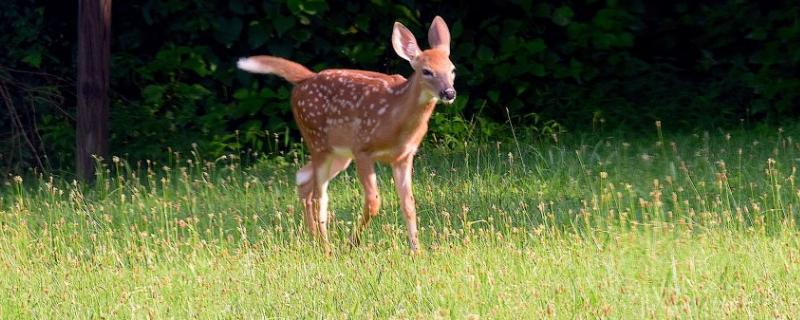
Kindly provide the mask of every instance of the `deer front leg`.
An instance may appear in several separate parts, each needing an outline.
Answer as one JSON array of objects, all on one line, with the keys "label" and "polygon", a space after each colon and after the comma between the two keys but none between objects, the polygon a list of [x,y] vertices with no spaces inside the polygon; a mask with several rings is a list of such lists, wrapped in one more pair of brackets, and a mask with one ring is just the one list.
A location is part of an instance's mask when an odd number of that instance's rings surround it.
[{"label": "deer front leg", "polygon": [[320,241],[322,242],[324,252],[327,256],[331,254],[331,250],[329,241],[327,225],[328,223],[328,197],[327,188],[329,180],[325,179],[323,173],[327,173],[328,168],[322,169],[317,169],[316,174],[317,179],[316,179],[314,187],[312,208],[314,213],[316,213],[316,219]]},{"label": "deer front leg", "polygon": [[419,247],[415,201],[412,192],[412,179],[411,177],[413,164],[413,157],[410,156],[400,160],[392,165],[394,180],[404,218],[406,223],[410,248],[413,254],[418,253]]},{"label": "deer front leg", "polygon": [[302,167],[296,174],[296,182],[298,190],[298,194],[303,208],[303,220],[308,230],[312,237],[316,238],[319,232],[319,228],[316,211],[315,211],[313,198],[315,186],[314,170],[312,164],[310,163]]},{"label": "deer front leg", "polygon": [[355,228],[350,240],[350,245],[355,246],[360,243],[360,236],[363,231],[368,225],[371,219],[377,215],[380,205],[380,201],[376,175],[374,168],[374,161],[366,154],[356,156],[356,165],[359,178],[362,186],[364,197],[364,206],[361,220]]}]

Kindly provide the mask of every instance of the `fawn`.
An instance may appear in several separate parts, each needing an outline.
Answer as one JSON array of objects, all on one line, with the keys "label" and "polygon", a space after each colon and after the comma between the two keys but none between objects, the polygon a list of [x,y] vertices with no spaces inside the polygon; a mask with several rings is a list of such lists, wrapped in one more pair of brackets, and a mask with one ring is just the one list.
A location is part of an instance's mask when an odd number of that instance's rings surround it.
[{"label": "fawn", "polygon": [[236,65],[244,71],[279,75],[294,85],[291,98],[293,115],[310,153],[310,161],[296,173],[296,183],[304,211],[304,221],[313,236],[320,238],[326,254],[330,254],[327,226],[328,222],[328,182],[355,160],[364,195],[364,207],[361,221],[356,226],[350,240],[351,245],[359,244],[359,235],[379,210],[380,201],[374,165],[379,162],[391,165],[395,184],[407,229],[409,245],[413,254],[419,250],[416,212],[411,183],[413,158],[427,129],[429,119],[438,100],[450,104],[456,99],[456,92],[454,88],[455,68],[449,58],[450,48],[450,32],[444,20],[437,15],[430,26],[428,37],[431,49],[421,51],[413,34],[401,23],[395,21],[392,37],[392,46],[400,57],[410,62],[414,71],[410,78],[362,70],[330,69],[315,73],[297,63],[273,56],[256,56],[240,59]]}]

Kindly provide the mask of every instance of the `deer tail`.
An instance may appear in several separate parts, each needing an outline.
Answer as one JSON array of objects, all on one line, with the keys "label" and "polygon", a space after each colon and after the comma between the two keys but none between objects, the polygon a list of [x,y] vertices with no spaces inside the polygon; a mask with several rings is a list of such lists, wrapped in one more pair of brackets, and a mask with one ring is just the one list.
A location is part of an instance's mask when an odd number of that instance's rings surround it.
[{"label": "deer tail", "polygon": [[282,58],[270,56],[251,56],[253,57],[240,58],[237,63],[238,68],[252,73],[273,74],[277,75],[285,79],[292,84],[296,84],[314,76],[316,74],[307,68],[295,62],[287,60]]}]

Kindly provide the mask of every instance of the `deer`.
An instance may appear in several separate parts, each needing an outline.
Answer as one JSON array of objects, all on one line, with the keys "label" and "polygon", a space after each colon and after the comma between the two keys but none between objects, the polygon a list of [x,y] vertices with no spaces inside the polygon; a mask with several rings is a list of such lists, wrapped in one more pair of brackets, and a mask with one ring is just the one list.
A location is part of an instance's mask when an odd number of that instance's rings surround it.
[{"label": "deer", "polygon": [[379,211],[380,199],[375,168],[376,163],[391,165],[395,186],[407,230],[408,244],[413,255],[419,253],[419,247],[416,206],[412,190],[413,159],[428,128],[428,123],[437,102],[452,104],[457,96],[454,87],[455,67],[450,58],[450,34],[447,24],[437,15],[431,23],[428,33],[429,49],[422,51],[411,31],[399,22],[394,22],[391,43],[397,55],[410,63],[413,72],[409,78],[370,71],[347,69],[327,69],[315,73],[298,63],[279,57],[261,55],[242,58],[237,62],[238,68],[251,73],[274,74],[292,83],[291,106],[293,116],[310,156],[310,161],[296,172],[296,182],[298,193],[303,209],[303,221],[311,235],[321,242],[326,256],[331,254],[328,232],[328,183],[354,161],[364,197],[363,213],[348,241],[352,247],[360,244],[360,235]]}]

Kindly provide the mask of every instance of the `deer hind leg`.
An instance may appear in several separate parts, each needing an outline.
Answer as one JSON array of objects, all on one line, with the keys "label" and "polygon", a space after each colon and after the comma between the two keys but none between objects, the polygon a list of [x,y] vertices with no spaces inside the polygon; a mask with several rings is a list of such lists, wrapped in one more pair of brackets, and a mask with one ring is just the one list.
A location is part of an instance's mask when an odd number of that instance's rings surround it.
[{"label": "deer hind leg", "polygon": [[364,197],[364,206],[361,220],[354,229],[354,232],[350,239],[350,245],[355,246],[360,244],[360,236],[363,231],[368,225],[371,219],[377,216],[380,205],[380,201],[376,175],[374,165],[374,161],[367,156],[357,156],[356,159],[357,172],[362,186]]},{"label": "deer hind leg", "polygon": [[[309,232],[315,237],[319,235],[319,227],[318,212],[315,207],[316,176],[313,164],[310,162],[301,168],[296,174],[296,182],[298,190],[298,194],[303,208],[303,220]],[[331,174],[328,180],[334,177],[348,166],[350,161],[342,158],[338,158],[331,162]]]},{"label": "deer hind leg", "polygon": [[323,245],[326,254],[330,254],[330,249],[328,233],[329,216],[328,213],[328,194],[327,189],[329,181],[349,166],[351,159],[349,158],[338,157],[333,155],[328,155],[321,161],[312,161],[314,168],[314,182],[312,206],[312,212],[315,216],[319,233],[319,237]]}]

